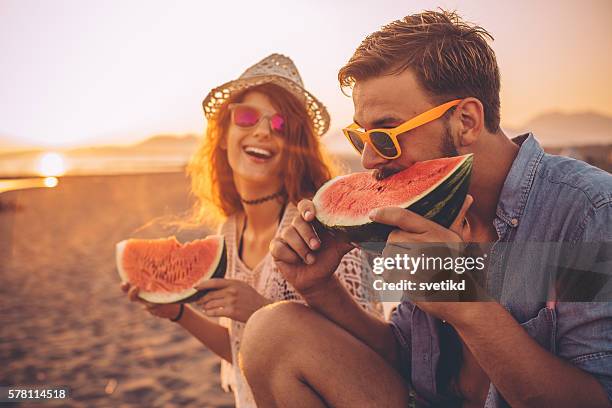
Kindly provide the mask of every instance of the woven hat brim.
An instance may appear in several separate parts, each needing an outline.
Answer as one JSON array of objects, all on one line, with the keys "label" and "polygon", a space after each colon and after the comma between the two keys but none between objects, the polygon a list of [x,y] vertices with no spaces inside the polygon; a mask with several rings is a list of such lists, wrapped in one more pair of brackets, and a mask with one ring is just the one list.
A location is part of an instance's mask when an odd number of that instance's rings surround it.
[{"label": "woven hat brim", "polygon": [[315,133],[319,136],[325,135],[330,125],[330,117],[326,108],[319,100],[306,90],[294,82],[278,75],[264,75],[253,77],[233,80],[219,86],[210,91],[202,103],[206,119],[214,119],[221,108],[227,101],[233,93],[259,85],[267,83],[274,83],[284,88],[294,95],[305,104],[307,111],[312,122]]}]

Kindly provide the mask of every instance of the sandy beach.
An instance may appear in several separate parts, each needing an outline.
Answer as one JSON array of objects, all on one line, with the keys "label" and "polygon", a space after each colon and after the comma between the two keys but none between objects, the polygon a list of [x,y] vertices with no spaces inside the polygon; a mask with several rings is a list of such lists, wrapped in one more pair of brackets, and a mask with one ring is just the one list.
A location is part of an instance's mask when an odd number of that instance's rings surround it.
[{"label": "sandy beach", "polygon": [[[136,231],[154,217],[180,213],[191,207],[188,181],[182,173],[139,175],[64,177],[56,188],[13,191],[0,194],[0,317],[0,385],[65,385],[71,389],[71,400],[46,405],[99,407],[120,406],[170,407],[174,406],[233,407],[233,396],[224,392],[219,383],[219,359],[177,325],[150,315],[138,304],[130,304],[120,290],[114,259],[114,243],[129,237],[157,237],[171,235],[177,231],[157,225]],[[176,235],[183,241],[210,233],[202,229],[182,232]]]}]

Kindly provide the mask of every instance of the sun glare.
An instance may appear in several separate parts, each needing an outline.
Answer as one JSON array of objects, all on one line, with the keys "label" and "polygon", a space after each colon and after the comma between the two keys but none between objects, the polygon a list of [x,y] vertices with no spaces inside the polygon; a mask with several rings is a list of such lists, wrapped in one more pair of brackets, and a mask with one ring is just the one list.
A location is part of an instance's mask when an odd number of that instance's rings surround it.
[{"label": "sun glare", "polygon": [[56,187],[58,184],[58,179],[55,177],[47,177],[44,179],[44,183],[46,187],[51,188]]},{"label": "sun glare", "polygon": [[63,175],[66,171],[66,163],[63,155],[53,152],[44,153],[39,159],[37,166],[37,170],[40,175],[48,177],[55,176],[59,176]]}]

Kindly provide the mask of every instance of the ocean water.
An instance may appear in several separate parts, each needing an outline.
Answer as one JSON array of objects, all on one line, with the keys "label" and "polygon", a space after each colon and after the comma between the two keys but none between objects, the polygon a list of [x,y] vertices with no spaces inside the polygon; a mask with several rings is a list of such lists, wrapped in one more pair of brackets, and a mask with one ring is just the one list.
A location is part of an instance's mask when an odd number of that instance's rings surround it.
[{"label": "ocean water", "polygon": [[[63,160],[64,174],[69,175],[104,175],[138,173],[176,172],[184,169],[189,159],[187,155],[142,154],[114,155],[73,155],[65,154],[60,156]],[[22,154],[6,155],[0,156],[0,178],[35,176],[41,175],[41,160],[43,153],[20,153]],[[47,175],[64,175],[56,174],[52,171]]]}]

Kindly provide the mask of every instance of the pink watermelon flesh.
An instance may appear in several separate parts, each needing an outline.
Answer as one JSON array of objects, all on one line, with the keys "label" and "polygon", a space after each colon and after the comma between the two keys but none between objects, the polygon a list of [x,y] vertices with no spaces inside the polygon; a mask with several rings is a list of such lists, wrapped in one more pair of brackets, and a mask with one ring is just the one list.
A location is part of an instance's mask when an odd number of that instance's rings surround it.
[{"label": "pink watermelon flesh", "polygon": [[[202,280],[211,277],[216,271],[222,257],[220,251],[224,251],[224,238],[216,235],[182,244],[174,237],[150,240],[142,239],[132,239],[125,241],[119,255],[118,266],[121,277],[132,285],[139,287],[142,297],[146,299],[150,294],[154,294],[150,301],[155,301],[166,294],[175,294],[185,297],[196,292],[192,287]],[[168,301],[173,300],[169,296]]]},{"label": "pink watermelon flesh", "polygon": [[332,214],[336,217],[348,217],[355,219],[366,217],[372,209],[382,207],[403,205],[421,197],[430,191],[463,161],[464,156],[460,156],[419,162],[404,170],[382,180],[378,180],[369,172],[362,172],[350,174],[335,181],[331,187],[322,191],[318,201],[325,204],[325,213]]}]

